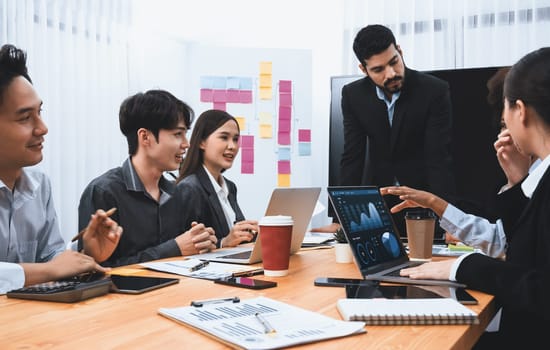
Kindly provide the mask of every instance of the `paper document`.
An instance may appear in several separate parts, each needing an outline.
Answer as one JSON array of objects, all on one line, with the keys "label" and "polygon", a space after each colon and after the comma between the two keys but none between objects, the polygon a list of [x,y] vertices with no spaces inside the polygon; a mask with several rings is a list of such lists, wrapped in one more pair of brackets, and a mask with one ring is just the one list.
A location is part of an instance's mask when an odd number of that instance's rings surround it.
[{"label": "paper document", "polygon": [[334,240],[334,235],[330,233],[324,233],[306,232],[306,234],[302,243],[302,245],[322,244]]},{"label": "paper document", "polygon": [[264,270],[262,267],[246,265],[227,264],[225,263],[210,262],[205,266],[192,272],[193,268],[204,262],[198,259],[187,259],[185,260],[178,260],[162,262],[151,262],[141,263],[140,265],[150,269],[170,273],[191,277],[212,280],[234,276],[245,276],[260,273]]},{"label": "paper document", "polygon": [[246,349],[274,349],[339,337],[365,332],[364,322],[349,322],[338,320],[313,312],[265,297],[259,297],[235,303],[229,302],[210,304],[199,307],[190,306],[175,308],[159,308],[159,313],[164,316],[183,323],[205,332],[223,342]]},{"label": "paper document", "polygon": [[454,245],[451,244],[447,245],[433,245],[432,250],[432,255],[439,256],[458,256],[472,252],[480,253],[481,251],[480,249],[474,248],[468,246],[460,245]]}]

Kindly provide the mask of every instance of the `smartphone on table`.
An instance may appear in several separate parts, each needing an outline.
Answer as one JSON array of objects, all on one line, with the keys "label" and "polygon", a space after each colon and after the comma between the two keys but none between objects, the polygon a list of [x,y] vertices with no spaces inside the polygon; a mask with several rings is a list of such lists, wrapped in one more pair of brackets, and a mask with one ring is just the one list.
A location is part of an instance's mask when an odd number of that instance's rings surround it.
[{"label": "smartphone on table", "polygon": [[314,281],[314,286],[325,286],[340,287],[344,287],[348,285],[376,285],[379,284],[375,281],[370,281],[362,279],[348,278],[326,277],[317,277]]},{"label": "smartphone on table", "polygon": [[272,281],[268,281],[250,278],[248,277],[227,277],[229,278],[219,279],[214,281],[214,283],[222,284],[232,286],[251,289],[264,289],[278,286],[277,283]]}]

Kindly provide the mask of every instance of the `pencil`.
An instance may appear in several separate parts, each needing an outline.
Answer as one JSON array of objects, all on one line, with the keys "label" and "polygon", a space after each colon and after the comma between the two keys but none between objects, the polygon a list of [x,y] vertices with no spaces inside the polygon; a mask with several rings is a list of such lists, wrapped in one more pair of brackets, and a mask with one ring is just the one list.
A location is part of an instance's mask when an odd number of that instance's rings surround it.
[{"label": "pencil", "polygon": [[[84,228],[76,235],[72,238],[71,242],[73,242],[81,238],[84,234],[86,230],[86,228]],[[115,213],[117,209],[118,208],[114,207],[105,212],[108,218],[109,217],[114,213]]]}]

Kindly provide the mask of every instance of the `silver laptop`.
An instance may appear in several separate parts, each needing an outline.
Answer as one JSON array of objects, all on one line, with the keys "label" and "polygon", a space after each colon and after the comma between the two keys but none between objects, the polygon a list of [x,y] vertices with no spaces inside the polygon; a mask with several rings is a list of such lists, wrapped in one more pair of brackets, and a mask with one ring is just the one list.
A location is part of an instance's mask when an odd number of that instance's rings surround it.
[{"label": "silver laptop", "polygon": [[[277,188],[273,190],[268,206],[265,212],[265,216],[280,215],[288,215],[292,216],[294,221],[290,251],[291,255],[297,252],[300,248],[305,235],[321,190],[318,186],[308,188]],[[243,264],[254,264],[262,261],[261,243],[259,245],[259,234],[256,239],[257,243],[245,244],[231,248],[223,248],[209,253],[193,255],[188,257],[197,259],[221,262]]]},{"label": "silver laptop", "polygon": [[401,269],[421,264],[422,262],[410,260],[400,239],[400,234],[396,231],[393,219],[378,188],[374,186],[346,186],[342,187],[328,186],[329,198],[353,252],[355,262],[362,274],[364,279],[407,284],[426,285],[439,285],[459,287],[466,287],[463,284],[447,280],[414,279],[398,275]]}]

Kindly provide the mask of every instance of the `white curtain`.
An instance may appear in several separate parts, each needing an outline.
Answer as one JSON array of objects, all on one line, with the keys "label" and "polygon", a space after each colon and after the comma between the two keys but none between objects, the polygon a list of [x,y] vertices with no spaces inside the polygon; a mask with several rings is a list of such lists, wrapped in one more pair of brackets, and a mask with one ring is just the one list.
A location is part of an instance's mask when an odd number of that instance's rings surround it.
[{"label": "white curtain", "polygon": [[77,206],[82,191],[90,180],[110,168],[119,165],[127,155],[126,142],[118,128],[118,109],[122,100],[128,96],[128,28],[132,2],[124,0],[65,0],[57,1],[35,0],[0,0],[0,44],[11,43],[27,52],[30,75],[37,91],[44,102],[43,115],[49,130],[44,147],[44,159],[37,167],[49,175],[52,182],[55,203],[61,224],[62,233],[67,239],[77,232]]},{"label": "white curtain", "polygon": [[463,68],[510,65],[528,52],[543,46],[550,46],[550,0],[415,0],[346,0],[345,4],[343,69],[346,74],[359,74],[358,63],[352,51],[353,40],[359,29],[369,24],[383,24],[391,28],[404,52],[404,60],[408,66],[421,70]]}]

